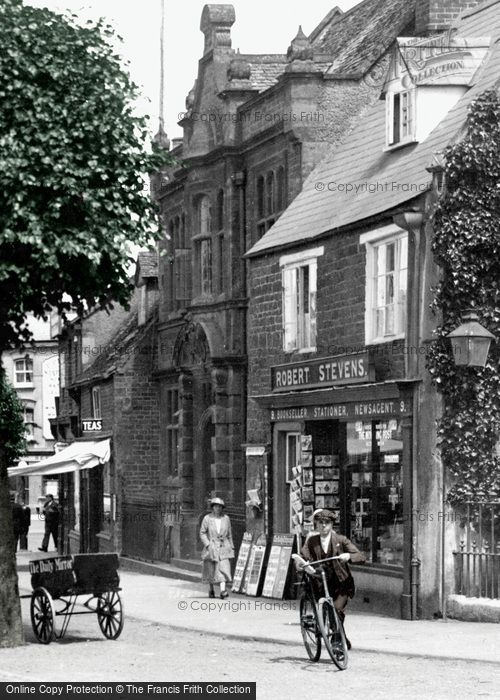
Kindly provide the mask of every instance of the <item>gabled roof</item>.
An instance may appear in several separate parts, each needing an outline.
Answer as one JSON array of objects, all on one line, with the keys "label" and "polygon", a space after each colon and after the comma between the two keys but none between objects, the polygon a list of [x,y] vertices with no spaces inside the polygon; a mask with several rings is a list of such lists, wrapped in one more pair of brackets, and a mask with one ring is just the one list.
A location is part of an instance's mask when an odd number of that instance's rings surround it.
[{"label": "gabled roof", "polygon": [[260,92],[267,89],[277,82],[279,77],[284,71],[287,65],[286,54],[272,54],[264,55],[249,54],[247,55],[241,55],[241,58],[247,61],[251,69],[251,75],[250,80],[252,87]]},{"label": "gabled roof", "polygon": [[135,294],[131,301],[131,309],[128,315],[117,331],[110,339],[106,345],[98,348],[99,353],[94,361],[79,374],[74,383],[76,385],[84,385],[96,381],[101,381],[110,377],[135,351],[140,341],[149,331],[151,324],[156,318],[156,310],[144,325],[138,326],[138,310],[137,295]]},{"label": "gabled roof", "polygon": [[403,33],[406,28],[413,23],[417,0],[365,0],[341,15],[334,15],[333,20],[317,36],[311,35],[314,50],[332,54],[333,64],[327,73],[339,77],[346,76],[353,77],[361,77],[368,71],[378,58],[386,52],[394,41],[395,37]]},{"label": "gabled roof", "polygon": [[[500,85],[500,5],[500,0],[491,0],[464,13],[456,25],[459,35],[467,37],[492,36],[491,48],[484,63],[475,75],[475,82],[424,142],[385,152],[385,103],[380,101],[363,114],[357,128],[349,135],[344,143],[330,152],[306,180],[300,193],[274,225],[252,248],[247,255],[254,256],[273,249],[294,245],[387,212],[416,197],[430,186],[431,176],[425,169],[431,163],[434,153],[443,149],[458,138],[464,126],[471,101],[484,91]],[[343,186],[351,187],[347,192]]]}]

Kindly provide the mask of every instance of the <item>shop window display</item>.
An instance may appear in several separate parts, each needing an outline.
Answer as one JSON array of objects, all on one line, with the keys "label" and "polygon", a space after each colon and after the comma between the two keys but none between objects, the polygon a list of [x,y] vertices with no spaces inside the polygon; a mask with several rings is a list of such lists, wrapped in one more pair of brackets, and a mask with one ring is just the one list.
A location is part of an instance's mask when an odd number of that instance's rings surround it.
[{"label": "shop window display", "polygon": [[395,566],[403,566],[403,506],[402,477],[402,444],[400,423],[395,418],[376,421],[366,422],[358,421],[347,424],[347,458],[345,468],[346,519],[350,538],[366,556],[369,562]]}]

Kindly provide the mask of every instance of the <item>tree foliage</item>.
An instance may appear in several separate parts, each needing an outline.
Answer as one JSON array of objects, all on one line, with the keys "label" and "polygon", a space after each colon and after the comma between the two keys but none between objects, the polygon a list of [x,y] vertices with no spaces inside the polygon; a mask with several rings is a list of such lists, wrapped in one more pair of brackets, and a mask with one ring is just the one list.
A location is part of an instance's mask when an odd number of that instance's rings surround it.
[{"label": "tree foliage", "polygon": [[23,407],[15,391],[8,381],[4,372],[0,370],[0,444],[2,447],[2,458],[6,461],[7,465],[11,464],[22,455],[26,448],[24,436],[25,432],[25,426],[23,416]]},{"label": "tree foliage", "polygon": [[170,161],[168,153],[159,149],[148,152],[145,146],[148,135],[146,118],[135,115],[133,104],[137,91],[111,45],[112,30],[102,21],[81,27],[75,23],[75,16],[62,16],[48,10],[24,6],[21,0],[2,0],[0,7],[0,201],[0,325],[3,347],[27,336],[21,332],[27,310],[41,317],[51,308],[68,309],[67,293],[81,312],[83,306],[108,306],[112,301],[126,302],[130,291],[126,268],[129,244],[146,245],[157,230],[154,207],[145,189],[144,176]]},{"label": "tree foliage", "polygon": [[434,215],[435,238],[433,244],[434,257],[444,272],[436,293],[433,307],[441,314],[442,322],[437,331],[439,337],[429,356],[429,370],[444,399],[443,415],[438,425],[438,436],[444,465],[456,479],[447,497],[455,505],[470,500],[482,502],[500,497],[500,461],[495,449],[500,429],[500,350],[493,342],[485,369],[455,366],[446,335],[460,324],[466,311],[474,308],[485,327],[500,340],[500,100],[496,91],[487,91],[478,97],[470,106],[465,137],[445,151],[445,176],[446,188]]}]

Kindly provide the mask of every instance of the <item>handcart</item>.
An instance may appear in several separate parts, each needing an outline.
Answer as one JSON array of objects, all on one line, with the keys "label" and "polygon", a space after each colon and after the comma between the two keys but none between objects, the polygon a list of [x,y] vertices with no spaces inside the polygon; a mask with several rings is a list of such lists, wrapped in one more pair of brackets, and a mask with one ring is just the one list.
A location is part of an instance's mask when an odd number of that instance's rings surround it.
[{"label": "handcart", "polygon": [[[50,558],[42,558],[30,562],[31,583],[33,590],[32,594],[24,597],[31,597],[30,610],[32,627],[37,640],[43,644],[48,644],[54,639],[63,639],[72,615],[96,614],[100,630],[107,639],[117,639],[121,633],[124,621],[123,604],[120,595],[118,568],[119,562],[117,553],[100,553],[98,554],[79,554]],[[80,595],[87,599],[80,603],[86,610],[74,610]],[[62,623],[59,628],[55,622],[62,616]]]}]

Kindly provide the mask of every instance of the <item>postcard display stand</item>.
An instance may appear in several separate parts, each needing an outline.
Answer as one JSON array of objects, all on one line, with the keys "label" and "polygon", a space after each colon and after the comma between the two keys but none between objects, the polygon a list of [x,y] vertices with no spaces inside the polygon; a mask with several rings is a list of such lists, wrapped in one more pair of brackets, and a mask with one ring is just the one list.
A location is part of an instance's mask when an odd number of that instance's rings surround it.
[{"label": "postcard display stand", "polygon": [[294,534],[275,534],[273,537],[262,594],[263,597],[267,597],[281,599],[285,591],[285,587],[288,577],[292,552],[295,538]]},{"label": "postcard display stand", "polygon": [[302,446],[301,458],[303,487],[302,492],[304,530],[309,530],[313,529],[312,517],[314,510],[322,508],[333,511],[337,517],[337,523],[340,519],[340,496],[339,491],[340,469],[340,460],[338,455],[326,454],[312,454],[312,437],[304,434],[301,438]]},{"label": "postcard display stand", "polygon": [[260,591],[263,575],[267,544],[266,535],[262,535],[251,545],[241,591],[244,594],[251,596],[258,596]]},{"label": "postcard display stand", "polygon": [[241,591],[244,578],[247,568],[251,547],[252,537],[251,533],[245,532],[242,539],[234,572],[232,588],[232,591],[237,593]]}]

